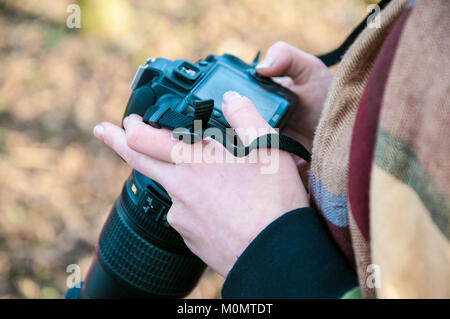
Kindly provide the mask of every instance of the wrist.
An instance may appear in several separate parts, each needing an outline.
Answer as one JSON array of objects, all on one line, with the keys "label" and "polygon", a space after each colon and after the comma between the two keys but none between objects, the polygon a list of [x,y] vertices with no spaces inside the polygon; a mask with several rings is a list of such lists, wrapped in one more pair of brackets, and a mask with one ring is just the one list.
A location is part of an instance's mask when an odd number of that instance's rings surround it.
[{"label": "wrist", "polygon": [[266,227],[250,244],[233,266],[227,277],[222,290],[222,297],[227,298],[340,298],[344,293],[357,285],[356,275],[353,269],[339,249],[320,218],[312,208],[300,208],[285,214]]}]

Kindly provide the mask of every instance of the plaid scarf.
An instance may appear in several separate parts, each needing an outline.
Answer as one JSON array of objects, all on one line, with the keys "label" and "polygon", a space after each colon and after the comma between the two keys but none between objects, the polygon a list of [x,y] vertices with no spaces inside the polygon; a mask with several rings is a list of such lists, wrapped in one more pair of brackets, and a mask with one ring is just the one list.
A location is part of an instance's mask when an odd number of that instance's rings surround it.
[{"label": "plaid scarf", "polygon": [[[309,184],[313,206],[321,213],[341,250],[356,267],[363,297],[450,297],[450,169],[448,160],[450,153],[450,84],[450,55],[450,8],[446,0],[418,1],[412,8],[406,0],[395,0],[379,13],[380,27],[367,27],[347,52],[340,64],[329,92],[314,141]],[[372,282],[374,271],[379,278],[379,286]]]}]

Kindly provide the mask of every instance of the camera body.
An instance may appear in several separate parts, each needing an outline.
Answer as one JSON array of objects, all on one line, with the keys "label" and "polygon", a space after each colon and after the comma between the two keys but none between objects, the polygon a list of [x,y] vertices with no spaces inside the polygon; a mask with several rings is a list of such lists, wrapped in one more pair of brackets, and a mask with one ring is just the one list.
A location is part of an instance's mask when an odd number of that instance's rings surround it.
[{"label": "camera body", "polygon": [[188,61],[180,59],[172,61],[163,58],[149,59],[145,65],[139,67],[131,84],[133,91],[127,106],[124,116],[134,113],[144,116],[152,105],[167,105],[176,112],[190,116],[194,116],[195,104],[202,101],[212,99],[214,100],[214,108],[209,122],[214,126],[229,127],[221,111],[222,95],[228,91],[236,91],[252,100],[258,110],[266,121],[273,127],[281,127],[298,100],[295,94],[268,78],[260,75],[254,69],[256,62],[249,64],[230,54],[225,54],[221,56],[211,55],[193,64]]},{"label": "camera body", "polygon": [[[86,279],[79,292],[69,291],[65,296],[69,298],[141,298],[184,297],[194,288],[205,268],[205,264],[188,249],[182,238],[167,222],[166,217],[172,203],[170,197],[160,184],[133,170],[123,187],[121,195],[117,199],[102,230],[97,247],[97,253]],[[222,95],[229,90],[237,91],[251,99],[262,116],[271,126],[280,128],[297,102],[296,95],[268,78],[262,77],[255,72],[256,58],[252,64],[248,64],[233,55],[225,54],[221,56],[212,55],[193,64],[185,60],[172,61],[162,58],[148,59],[146,64],[138,69],[131,85],[132,91],[124,116],[134,113],[141,115],[145,122],[158,127],[157,118],[161,116],[160,110],[170,109],[187,117],[195,118],[196,107],[206,100],[213,107],[209,111],[206,118],[208,125],[223,128],[229,127],[221,111]]]}]

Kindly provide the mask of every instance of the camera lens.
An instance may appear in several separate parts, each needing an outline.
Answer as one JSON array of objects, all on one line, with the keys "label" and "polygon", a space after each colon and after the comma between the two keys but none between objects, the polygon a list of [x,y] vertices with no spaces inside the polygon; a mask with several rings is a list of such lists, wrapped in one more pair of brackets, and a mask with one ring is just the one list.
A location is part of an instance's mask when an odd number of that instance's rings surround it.
[{"label": "camera lens", "polygon": [[184,297],[195,287],[206,265],[188,249],[182,238],[166,221],[167,213],[171,205],[170,198],[161,185],[133,170],[114,205],[101,233],[97,249],[97,256],[84,283],[80,297],[85,298],[160,297]]}]

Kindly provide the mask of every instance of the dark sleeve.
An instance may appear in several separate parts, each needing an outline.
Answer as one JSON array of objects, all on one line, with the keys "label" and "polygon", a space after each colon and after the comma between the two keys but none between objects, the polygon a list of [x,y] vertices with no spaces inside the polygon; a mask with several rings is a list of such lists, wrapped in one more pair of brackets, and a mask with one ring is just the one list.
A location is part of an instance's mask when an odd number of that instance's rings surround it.
[{"label": "dark sleeve", "polygon": [[222,291],[222,298],[339,298],[358,285],[355,272],[338,248],[323,222],[313,208],[300,208],[287,213],[277,219],[264,229],[251,243],[238,259],[226,278]]}]

